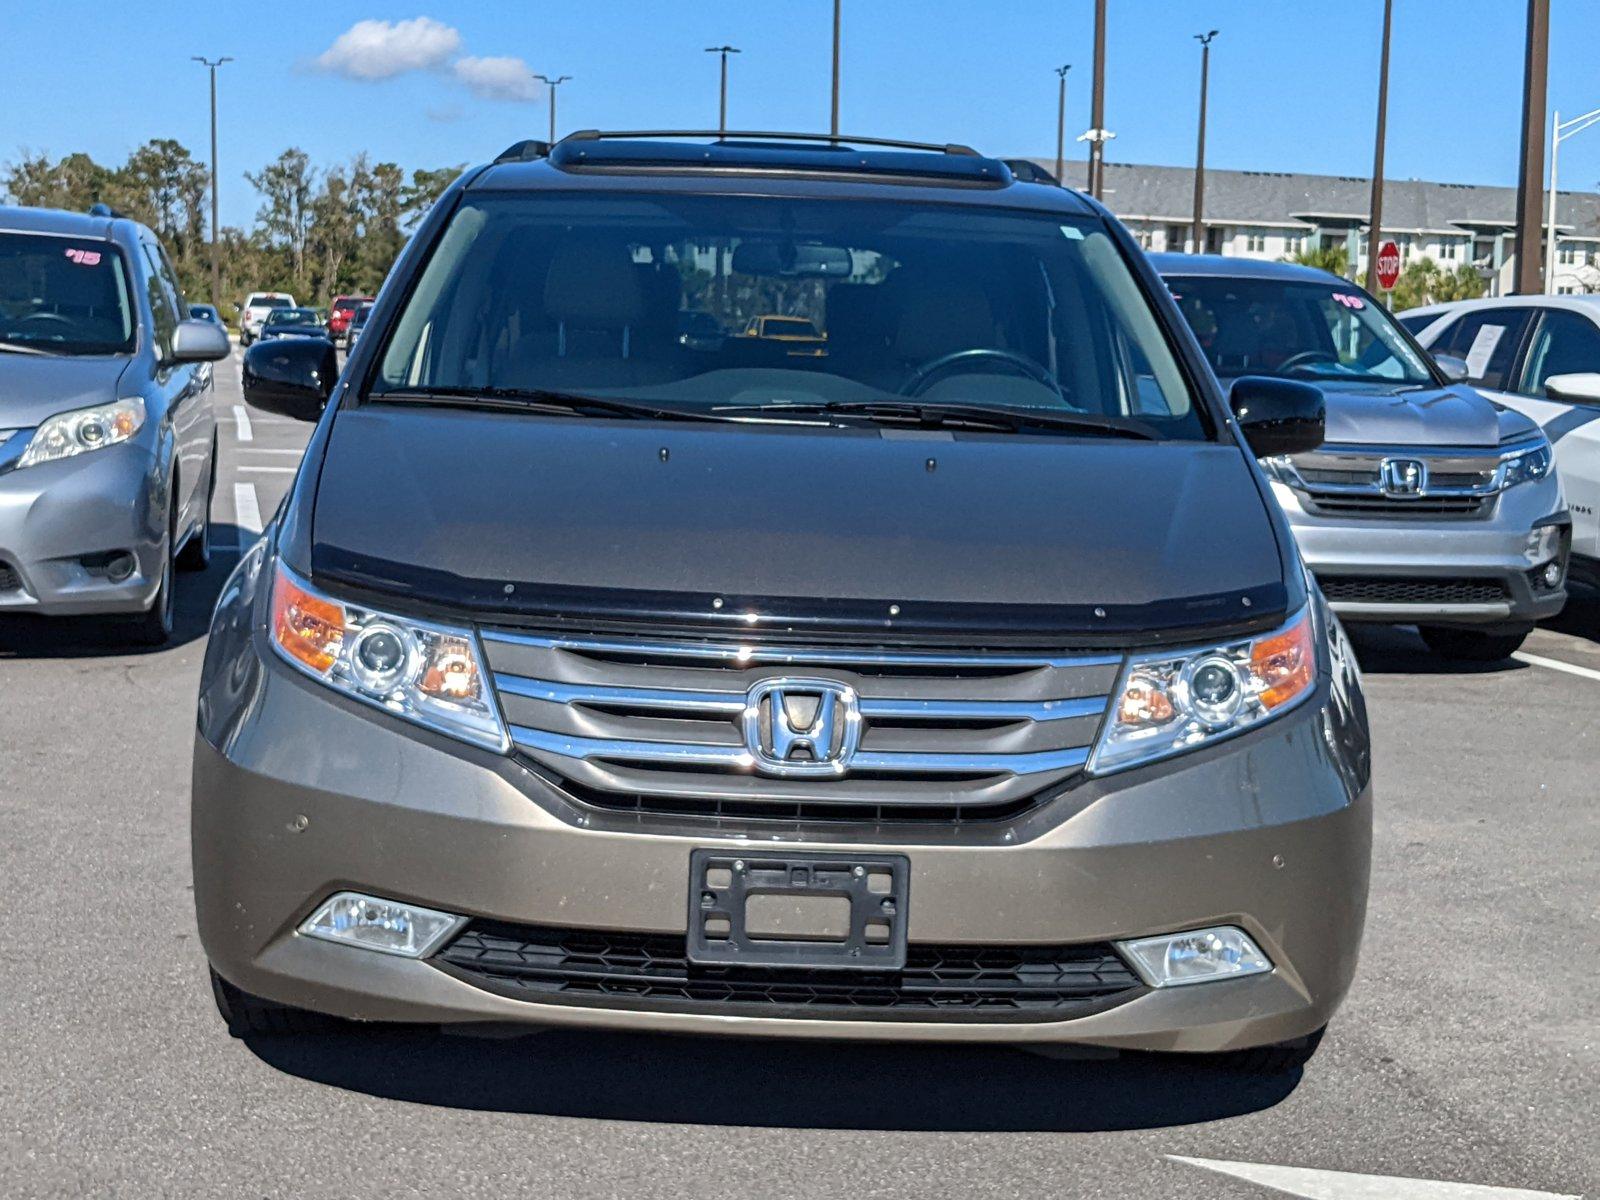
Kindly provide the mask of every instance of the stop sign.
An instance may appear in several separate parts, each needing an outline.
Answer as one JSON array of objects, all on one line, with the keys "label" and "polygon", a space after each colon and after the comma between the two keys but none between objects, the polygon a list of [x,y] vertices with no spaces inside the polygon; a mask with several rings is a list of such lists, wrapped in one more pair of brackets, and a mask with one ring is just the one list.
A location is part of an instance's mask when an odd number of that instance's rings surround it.
[{"label": "stop sign", "polygon": [[1401,258],[1396,242],[1386,241],[1380,246],[1376,263],[1376,276],[1379,287],[1385,291],[1392,290],[1397,283],[1401,268]]}]

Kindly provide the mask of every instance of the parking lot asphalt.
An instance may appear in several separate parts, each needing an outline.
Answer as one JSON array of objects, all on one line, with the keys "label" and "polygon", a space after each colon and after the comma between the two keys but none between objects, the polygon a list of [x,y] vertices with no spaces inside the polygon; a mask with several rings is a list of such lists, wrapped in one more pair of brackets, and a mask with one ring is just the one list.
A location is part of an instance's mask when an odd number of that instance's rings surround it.
[{"label": "parking lot asphalt", "polygon": [[[564,1032],[493,1042],[409,1029],[293,1040],[231,1040],[212,1007],[191,906],[187,811],[195,693],[209,608],[235,558],[224,553],[206,574],[181,579],[178,637],[161,652],[128,652],[96,622],[0,626],[0,1196],[510,1196],[1258,1197],[1274,1194],[1250,1176],[1297,1195],[1445,1198],[1399,1180],[1449,1181],[1568,1195],[1600,1191],[1600,601],[1585,598],[1529,640],[1523,660],[1472,670],[1438,662],[1408,630],[1357,633],[1376,739],[1377,809],[1371,908],[1360,976],[1319,1055],[1302,1075],[1260,1081],[1158,1060],[1052,1061],[1009,1050],[797,1045]],[[256,532],[287,490],[308,429],[243,406],[235,359],[216,365],[223,454],[214,509],[224,547]],[[1370,1191],[1338,1191],[1337,1179],[1269,1167],[1395,1176]],[[1252,1170],[1206,1169],[1179,1158],[1254,1165]]]}]

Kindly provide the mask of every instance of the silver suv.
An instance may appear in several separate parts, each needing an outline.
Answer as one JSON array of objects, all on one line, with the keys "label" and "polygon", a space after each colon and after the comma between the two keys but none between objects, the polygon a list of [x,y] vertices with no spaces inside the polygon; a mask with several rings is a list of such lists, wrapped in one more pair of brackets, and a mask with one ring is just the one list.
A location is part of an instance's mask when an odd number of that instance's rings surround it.
[{"label": "silver suv", "polygon": [[1373,298],[1346,280],[1307,267],[1212,256],[1154,255],[1156,261],[1219,379],[1267,375],[1304,380],[1320,387],[1327,401],[1327,443],[1315,451],[1262,459],[1275,493],[1331,606],[1343,620],[1416,625],[1430,648],[1447,657],[1494,662],[1517,649],[1536,621],[1556,614],[1564,605],[1571,528],[1548,439],[1535,422],[1444,375]]},{"label": "silver suv", "polygon": [[209,558],[209,501],[215,473],[215,421],[210,401],[211,373],[203,364],[229,354],[228,336],[216,323],[187,318],[188,309],[167,256],[152,231],[103,209],[87,215],[40,209],[0,208],[0,619],[9,613],[126,615],[132,641],[163,644],[172,632],[175,566],[203,568]]}]

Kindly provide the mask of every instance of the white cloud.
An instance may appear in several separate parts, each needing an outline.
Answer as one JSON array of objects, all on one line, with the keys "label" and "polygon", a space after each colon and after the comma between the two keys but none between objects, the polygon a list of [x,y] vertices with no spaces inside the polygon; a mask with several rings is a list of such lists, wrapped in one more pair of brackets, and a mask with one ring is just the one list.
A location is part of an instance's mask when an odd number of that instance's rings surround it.
[{"label": "white cloud", "polygon": [[461,50],[461,35],[456,29],[427,16],[392,22],[372,19],[359,21],[338,37],[328,49],[315,60],[315,65],[322,70],[360,81],[384,80],[410,71],[439,67]]},{"label": "white cloud", "polygon": [[542,85],[532,78],[529,67],[522,58],[509,56],[487,57],[469,57],[458,58],[451,66],[456,78],[474,94],[485,99],[527,102],[541,99]]}]

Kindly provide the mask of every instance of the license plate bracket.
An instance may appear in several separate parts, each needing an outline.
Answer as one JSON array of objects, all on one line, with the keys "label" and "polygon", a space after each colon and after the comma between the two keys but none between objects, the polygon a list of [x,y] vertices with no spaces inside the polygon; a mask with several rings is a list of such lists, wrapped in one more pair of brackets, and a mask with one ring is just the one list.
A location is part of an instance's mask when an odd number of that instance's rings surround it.
[{"label": "license plate bracket", "polygon": [[[730,852],[699,848],[691,851],[687,958],[696,965],[876,971],[896,971],[905,968],[910,859],[895,854],[788,854],[766,850]],[[761,916],[752,932],[748,903],[752,897],[776,898],[765,902],[763,911],[778,910],[779,917]],[[784,897],[793,901],[792,929],[783,929]],[[837,914],[831,929],[818,932],[812,924],[830,913]]]}]

